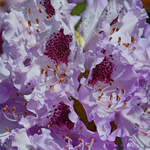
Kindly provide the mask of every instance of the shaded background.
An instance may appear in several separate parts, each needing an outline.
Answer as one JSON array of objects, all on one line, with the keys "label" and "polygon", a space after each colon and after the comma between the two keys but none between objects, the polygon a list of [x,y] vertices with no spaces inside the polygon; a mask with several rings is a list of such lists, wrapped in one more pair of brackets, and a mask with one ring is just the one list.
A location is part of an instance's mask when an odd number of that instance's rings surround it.
[{"label": "shaded background", "polygon": [[149,17],[147,20],[147,21],[150,25],[150,0],[142,0],[143,3],[145,8],[147,11],[147,13]]}]

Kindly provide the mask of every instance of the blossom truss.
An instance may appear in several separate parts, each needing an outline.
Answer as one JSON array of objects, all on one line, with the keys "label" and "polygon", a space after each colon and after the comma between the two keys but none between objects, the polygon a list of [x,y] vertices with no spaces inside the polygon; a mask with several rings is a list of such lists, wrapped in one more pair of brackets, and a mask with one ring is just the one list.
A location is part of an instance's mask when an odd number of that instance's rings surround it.
[{"label": "blossom truss", "polygon": [[1,0],[0,3],[0,149],[5,150],[150,150],[150,110],[150,54],[149,50],[150,44],[150,26],[146,22],[147,14],[142,4],[141,0],[75,0],[8,0]]}]

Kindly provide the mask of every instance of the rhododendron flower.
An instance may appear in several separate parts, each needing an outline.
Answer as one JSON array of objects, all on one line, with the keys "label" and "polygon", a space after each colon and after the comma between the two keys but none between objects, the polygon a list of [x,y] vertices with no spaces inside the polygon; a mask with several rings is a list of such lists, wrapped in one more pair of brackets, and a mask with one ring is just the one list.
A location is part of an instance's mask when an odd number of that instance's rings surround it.
[{"label": "rhododendron flower", "polygon": [[150,64],[150,55],[149,51],[150,45],[150,40],[149,36],[150,26],[146,23],[147,15],[140,0],[55,0],[0,0],[0,150],[146,150],[150,149]]}]

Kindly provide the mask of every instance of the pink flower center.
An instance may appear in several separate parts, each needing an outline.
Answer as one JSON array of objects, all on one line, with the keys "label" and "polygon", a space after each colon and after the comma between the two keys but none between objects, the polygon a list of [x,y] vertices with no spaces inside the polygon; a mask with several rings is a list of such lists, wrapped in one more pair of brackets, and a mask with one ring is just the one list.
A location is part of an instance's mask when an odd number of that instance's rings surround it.
[{"label": "pink flower center", "polygon": [[43,5],[45,8],[45,10],[47,14],[51,17],[54,15],[55,15],[55,10],[51,4],[51,1],[49,0],[44,0],[40,2],[42,6]]},{"label": "pink flower center", "polygon": [[59,33],[56,34],[56,33],[53,34],[46,43],[46,48],[44,54],[46,55],[52,59],[57,63],[59,64],[62,63],[67,63],[68,61],[68,57],[70,53],[69,43],[72,41],[72,36],[70,35],[64,35],[64,30],[62,29],[60,29]]},{"label": "pink flower center", "polygon": [[92,78],[93,79],[89,80],[89,84],[95,85],[93,84],[95,84],[99,81],[106,83],[109,83],[111,80],[112,82],[111,75],[113,71],[113,66],[114,66],[110,60],[105,55],[105,57],[101,63],[96,65],[96,66],[92,71]]},{"label": "pink flower center", "polygon": [[62,102],[60,102],[58,106],[54,111],[54,113],[51,119],[50,124],[51,125],[56,125],[60,127],[65,126],[69,129],[72,129],[74,127],[74,123],[71,121],[70,121],[68,116],[70,112],[69,106],[65,104]]}]

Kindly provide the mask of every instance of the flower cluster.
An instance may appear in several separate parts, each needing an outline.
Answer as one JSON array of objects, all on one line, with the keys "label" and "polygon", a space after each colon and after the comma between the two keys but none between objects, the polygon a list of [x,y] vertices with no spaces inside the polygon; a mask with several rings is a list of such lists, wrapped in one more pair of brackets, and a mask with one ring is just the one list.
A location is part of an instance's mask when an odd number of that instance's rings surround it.
[{"label": "flower cluster", "polygon": [[150,150],[150,40],[149,36],[150,30],[150,25],[146,23],[147,15],[143,6],[141,0],[10,0],[0,0],[0,150]]}]

